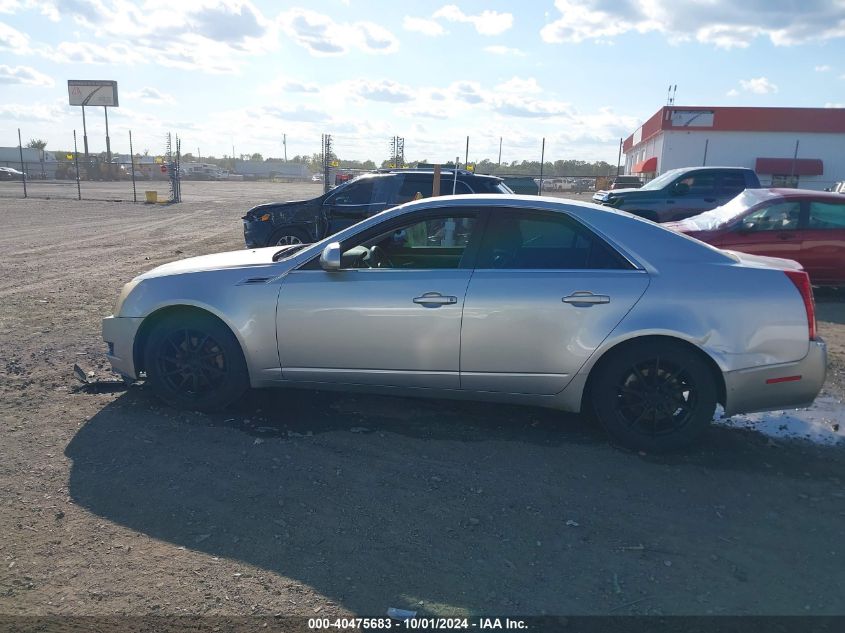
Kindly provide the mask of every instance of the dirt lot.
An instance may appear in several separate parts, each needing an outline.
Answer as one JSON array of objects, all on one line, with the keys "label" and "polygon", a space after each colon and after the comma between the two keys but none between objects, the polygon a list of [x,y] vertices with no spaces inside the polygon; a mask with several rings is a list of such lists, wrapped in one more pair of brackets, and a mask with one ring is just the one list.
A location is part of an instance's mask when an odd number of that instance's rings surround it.
[{"label": "dirt lot", "polygon": [[[714,428],[698,449],[668,458],[634,454],[609,447],[602,434],[580,418],[543,410],[372,397],[280,392],[253,393],[226,415],[181,414],[162,407],[141,388],[92,393],[76,390],[74,362],[109,379],[99,331],[101,317],[109,314],[122,284],[141,271],[174,259],[243,246],[239,215],[253,202],[315,195],[320,185],[184,183],[184,204],[171,206],[0,198],[0,614],[199,614],[382,615],[390,606],[428,613],[567,614],[844,614],[841,588],[845,563],[845,449],[792,441],[772,441],[754,432]],[[820,296],[821,333],[832,345],[827,394],[839,398],[845,385],[845,304],[836,292]]]}]

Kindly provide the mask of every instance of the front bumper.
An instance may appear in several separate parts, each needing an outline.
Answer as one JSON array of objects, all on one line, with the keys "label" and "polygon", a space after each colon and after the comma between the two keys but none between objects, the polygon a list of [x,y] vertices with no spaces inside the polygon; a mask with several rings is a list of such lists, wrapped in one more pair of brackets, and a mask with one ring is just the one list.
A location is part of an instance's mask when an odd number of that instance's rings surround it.
[{"label": "front bumper", "polygon": [[[762,411],[805,407],[811,404],[821,389],[826,378],[827,355],[826,343],[821,338],[810,342],[808,353],[804,358],[796,362],[731,371],[724,374],[726,389],[725,415]],[[779,379],[800,377],[801,378],[779,382]],[[770,379],[777,382],[767,383]]]},{"label": "front bumper", "polygon": [[103,340],[108,344],[108,351],[106,355],[114,371],[122,376],[132,379],[138,379],[134,361],[134,343],[136,334],[143,320],[141,317],[120,317],[110,316],[102,319],[102,332]]},{"label": "front bumper", "polygon": [[273,231],[273,223],[268,221],[252,220],[243,219],[245,245],[247,249],[266,247]]}]

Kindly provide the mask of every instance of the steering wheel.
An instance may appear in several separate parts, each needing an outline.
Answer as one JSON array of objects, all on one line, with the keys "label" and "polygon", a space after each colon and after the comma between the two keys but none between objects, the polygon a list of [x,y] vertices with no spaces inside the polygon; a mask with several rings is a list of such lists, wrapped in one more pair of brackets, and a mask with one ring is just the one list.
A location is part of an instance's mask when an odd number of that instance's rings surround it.
[{"label": "steering wheel", "polygon": [[394,266],[392,262],[384,250],[377,245],[374,245],[369,248],[368,252],[364,258],[364,263],[370,268],[393,268]]}]

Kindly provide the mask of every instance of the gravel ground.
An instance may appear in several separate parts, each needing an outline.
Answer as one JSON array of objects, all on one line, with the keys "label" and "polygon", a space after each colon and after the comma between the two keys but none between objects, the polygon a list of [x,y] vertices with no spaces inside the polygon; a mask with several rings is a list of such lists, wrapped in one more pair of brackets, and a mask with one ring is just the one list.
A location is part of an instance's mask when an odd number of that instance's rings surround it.
[{"label": "gravel ground", "polygon": [[[845,614],[841,591],[845,554],[845,449],[769,438],[752,431],[714,427],[700,446],[680,455],[657,457],[615,450],[586,420],[552,411],[491,405],[283,391],[252,393],[225,415],[182,414],[161,406],[143,389],[105,385],[97,393],[80,390],[71,370],[75,362],[104,381],[111,378],[100,337],[100,318],[109,314],[122,284],[143,270],[174,259],[242,247],[240,216],[252,203],[315,196],[319,184],[185,183],[179,206],[14,198],[0,190],[0,571],[0,613],[40,615],[198,614],[235,615],[382,615],[389,606],[431,614]],[[832,346],[825,398],[842,399],[845,358],[845,304],[837,292],[819,295],[820,331]],[[92,183],[87,188],[104,199],[126,183]]]}]

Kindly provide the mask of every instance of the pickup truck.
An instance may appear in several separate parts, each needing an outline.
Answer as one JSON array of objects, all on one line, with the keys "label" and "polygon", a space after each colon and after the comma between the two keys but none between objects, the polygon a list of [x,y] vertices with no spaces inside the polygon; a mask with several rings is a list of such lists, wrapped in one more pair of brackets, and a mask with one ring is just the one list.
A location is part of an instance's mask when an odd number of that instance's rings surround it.
[{"label": "pickup truck", "polygon": [[754,170],[738,167],[693,167],[670,170],[638,188],[597,191],[592,198],[594,202],[622,210],[656,222],[676,221],[690,217],[724,204],[746,189],[762,188]]}]

